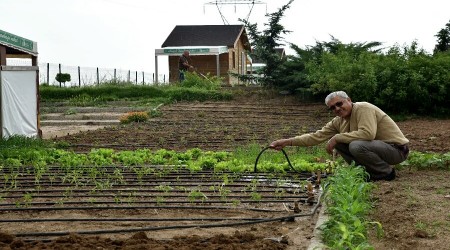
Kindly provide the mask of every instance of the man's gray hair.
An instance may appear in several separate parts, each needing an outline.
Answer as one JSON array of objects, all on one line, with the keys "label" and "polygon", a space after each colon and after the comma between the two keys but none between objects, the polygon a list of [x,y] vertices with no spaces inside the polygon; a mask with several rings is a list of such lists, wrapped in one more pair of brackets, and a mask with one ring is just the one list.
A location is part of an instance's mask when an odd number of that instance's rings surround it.
[{"label": "man's gray hair", "polygon": [[349,98],[346,92],[342,91],[337,91],[330,93],[325,99],[325,104],[327,105],[330,100],[337,96],[341,97],[345,99]]}]

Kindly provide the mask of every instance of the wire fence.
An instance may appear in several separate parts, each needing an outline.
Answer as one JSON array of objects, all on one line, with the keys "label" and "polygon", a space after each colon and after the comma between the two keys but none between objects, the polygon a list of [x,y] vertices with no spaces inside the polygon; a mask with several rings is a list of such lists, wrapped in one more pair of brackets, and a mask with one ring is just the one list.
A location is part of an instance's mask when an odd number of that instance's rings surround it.
[{"label": "wire fence", "polygon": [[[91,67],[71,66],[53,63],[38,63],[39,71],[39,84],[45,84],[63,86],[67,87],[82,86],[92,86],[104,83],[120,83],[122,82],[133,83],[137,85],[151,85],[155,84],[155,73],[123,69],[102,68],[96,67]],[[21,59],[13,58],[15,59],[7,58],[7,66],[31,66],[31,59]],[[59,83],[55,78],[58,73],[65,73],[70,74],[71,80],[62,84]],[[159,74],[158,77],[159,81],[158,84],[167,83],[166,76],[165,74]]]}]

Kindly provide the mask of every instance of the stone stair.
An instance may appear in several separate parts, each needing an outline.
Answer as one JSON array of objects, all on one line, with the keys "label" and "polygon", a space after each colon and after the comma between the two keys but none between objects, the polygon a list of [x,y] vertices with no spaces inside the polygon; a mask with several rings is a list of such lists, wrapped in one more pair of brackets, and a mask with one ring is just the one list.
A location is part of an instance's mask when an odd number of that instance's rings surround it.
[{"label": "stone stair", "polygon": [[112,125],[120,123],[119,118],[127,112],[136,111],[145,111],[149,108],[135,107],[119,107],[115,106],[105,107],[89,107],[51,106],[44,106],[39,108],[41,112],[40,121],[41,126],[57,126],[80,125]]}]

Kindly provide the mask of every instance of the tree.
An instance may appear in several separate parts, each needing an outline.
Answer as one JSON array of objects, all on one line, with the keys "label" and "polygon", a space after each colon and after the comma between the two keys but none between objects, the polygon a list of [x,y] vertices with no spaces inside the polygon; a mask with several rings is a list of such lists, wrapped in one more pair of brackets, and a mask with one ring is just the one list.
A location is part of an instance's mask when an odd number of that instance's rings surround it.
[{"label": "tree", "polygon": [[60,88],[61,87],[61,83],[64,83],[65,86],[65,82],[67,82],[71,81],[71,75],[68,73],[58,73],[55,78],[60,84]]},{"label": "tree", "polygon": [[448,22],[445,27],[445,28],[442,29],[434,36],[438,38],[437,39],[438,44],[435,45],[434,53],[440,52],[444,52],[450,50],[450,22]]},{"label": "tree", "polygon": [[[283,89],[291,91],[308,91],[309,88],[312,92],[311,85],[318,82],[314,82],[314,77],[311,76],[312,73],[316,74],[318,69],[326,62],[323,61],[334,57],[344,59],[350,62],[355,62],[357,67],[357,61],[364,58],[366,52],[374,54],[380,53],[381,49],[377,47],[383,45],[379,42],[373,41],[374,42],[354,43],[345,44],[331,35],[331,41],[325,42],[316,41],[316,45],[312,46],[307,46],[303,49],[294,44],[290,44],[291,48],[295,51],[295,55],[288,56],[286,61],[279,67],[279,71],[277,71],[277,80],[276,85]],[[327,81],[321,82],[326,85],[321,87],[319,92],[316,87],[314,90],[316,94],[326,93],[330,91]],[[345,64],[336,61],[336,67],[339,68]]]},{"label": "tree", "polygon": [[249,39],[252,45],[252,51],[250,54],[260,59],[260,60],[267,65],[262,69],[263,78],[260,79],[263,84],[268,85],[274,85],[276,78],[276,74],[284,59],[279,56],[276,51],[275,48],[279,47],[284,44],[280,43],[283,39],[282,35],[289,33],[290,31],[286,30],[283,25],[280,24],[280,21],[286,11],[294,0],[290,0],[287,4],[279,8],[277,12],[266,14],[269,19],[269,23],[264,24],[268,28],[262,32],[258,31],[258,27],[256,23],[254,24],[249,23],[247,20],[239,19],[239,21],[243,22],[248,31]]}]

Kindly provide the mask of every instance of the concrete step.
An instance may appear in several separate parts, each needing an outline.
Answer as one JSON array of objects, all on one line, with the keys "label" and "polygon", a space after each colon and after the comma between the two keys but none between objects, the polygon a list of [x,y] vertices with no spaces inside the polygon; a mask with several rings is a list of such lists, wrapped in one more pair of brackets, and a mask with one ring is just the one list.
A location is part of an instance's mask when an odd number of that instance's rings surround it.
[{"label": "concrete step", "polygon": [[78,113],[74,114],[56,113],[52,113],[44,114],[40,115],[41,121],[52,120],[84,120],[82,121],[91,120],[120,120],[118,119],[126,113],[105,112],[101,113]]},{"label": "concrete step", "polygon": [[40,121],[40,125],[43,126],[70,126],[74,125],[78,126],[82,125],[95,126],[100,126],[113,125],[120,124],[120,120],[42,120],[44,121]]},{"label": "concrete step", "polygon": [[106,112],[123,113],[135,111],[148,111],[152,109],[149,107],[81,107],[59,106],[53,106],[51,107],[40,107],[40,110],[41,114],[58,113],[63,113],[67,114],[74,113],[72,114],[83,113],[104,113]]}]

